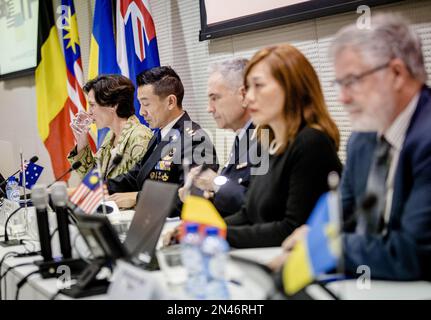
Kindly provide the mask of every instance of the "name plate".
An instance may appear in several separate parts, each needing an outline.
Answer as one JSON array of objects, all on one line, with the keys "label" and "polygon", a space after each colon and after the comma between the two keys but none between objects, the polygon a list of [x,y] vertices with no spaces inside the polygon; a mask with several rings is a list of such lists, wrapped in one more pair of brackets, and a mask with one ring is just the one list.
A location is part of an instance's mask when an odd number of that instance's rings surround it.
[{"label": "name plate", "polygon": [[155,277],[153,272],[146,271],[126,262],[119,260],[116,267],[113,275],[113,279],[107,293],[108,299],[117,300],[148,300],[173,299],[172,295],[167,292]]}]

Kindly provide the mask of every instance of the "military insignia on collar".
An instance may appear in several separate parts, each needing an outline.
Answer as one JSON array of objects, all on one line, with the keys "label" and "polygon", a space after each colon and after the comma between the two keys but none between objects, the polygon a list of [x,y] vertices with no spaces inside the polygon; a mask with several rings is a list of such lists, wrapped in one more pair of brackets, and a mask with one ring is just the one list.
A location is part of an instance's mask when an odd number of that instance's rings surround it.
[{"label": "military insignia on collar", "polygon": [[193,136],[197,133],[191,128],[187,127],[186,126],[185,130],[188,135]]},{"label": "military insignia on collar", "polygon": [[175,134],[170,137],[170,142],[175,142],[178,138],[179,137]]},{"label": "military insignia on collar", "polygon": [[241,163],[236,166],[236,168],[237,170],[247,167],[248,163],[246,162],[242,163]]}]

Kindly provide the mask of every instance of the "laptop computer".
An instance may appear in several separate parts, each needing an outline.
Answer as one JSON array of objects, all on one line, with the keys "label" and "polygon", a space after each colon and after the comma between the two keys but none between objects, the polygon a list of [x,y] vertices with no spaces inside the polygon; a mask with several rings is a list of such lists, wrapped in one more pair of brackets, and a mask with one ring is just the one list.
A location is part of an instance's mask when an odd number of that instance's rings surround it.
[{"label": "laptop computer", "polygon": [[173,209],[178,188],[177,184],[159,182],[147,180],[144,185],[139,198],[135,209],[135,213],[131,222],[125,241],[122,245],[116,233],[105,216],[99,215],[78,215],[78,227],[94,256],[114,259],[121,258],[129,259],[138,264],[149,264],[154,254],[155,249],[166,219]]},{"label": "laptop computer", "polygon": [[144,185],[135,209],[135,214],[133,218],[125,240],[123,244],[132,257],[138,262],[149,263],[154,254],[155,249],[166,219],[173,210],[178,189],[178,185],[176,184],[159,182],[147,180]]},{"label": "laptop computer", "polygon": [[62,289],[61,293],[74,297],[81,297],[105,293],[109,284],[107,280],[97,280],[96,277],[101,268],[105,265],[110,264],[118,259],[124,259],[140,265],[146,269],[150,268],[156,246],[166,219],[174,208],[178,185],[147,180],[144,185],[137,204],[135,212],[125,242],[121,243],[115,231],[106,216],[100,215],[87,215],[81,214],[77,215],[77,226],[93,256],[93,260],[80,275],[76,284],[69,289]]}]

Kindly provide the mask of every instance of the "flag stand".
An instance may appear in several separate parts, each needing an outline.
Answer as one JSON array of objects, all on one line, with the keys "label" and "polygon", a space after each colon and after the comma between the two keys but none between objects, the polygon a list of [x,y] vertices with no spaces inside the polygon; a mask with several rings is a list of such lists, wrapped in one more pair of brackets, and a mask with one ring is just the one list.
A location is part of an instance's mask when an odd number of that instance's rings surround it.
[{"label": "flag stand", "polygon": [[22,181],[24,197],[24,231],[27,235],[30,229],[28,221],[28,210],[27,201],[26,182],[26,169],[24,166],[23,153],[21,148],[20,153],[20,159],[22,171]]}]

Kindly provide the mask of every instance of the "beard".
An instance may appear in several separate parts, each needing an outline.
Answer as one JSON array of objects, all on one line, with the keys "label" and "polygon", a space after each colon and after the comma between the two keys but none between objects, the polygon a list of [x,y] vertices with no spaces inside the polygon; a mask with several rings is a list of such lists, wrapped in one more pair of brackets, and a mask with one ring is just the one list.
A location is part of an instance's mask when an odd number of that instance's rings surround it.
[{"label": "beard", "polygon": [[381,91],[376,97],[370,97],[368,105],[362,107],[358,105],[352,104],[352,109],[361,110],[357,113],[350,113],[349,116],[352,128],[354,131],[367,132],[383,132],[387,130],[391,124],[393,120],[396,108],[396,102],[393,93],[389,92],[385,92]]}]

